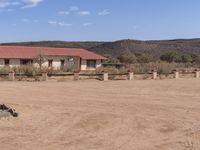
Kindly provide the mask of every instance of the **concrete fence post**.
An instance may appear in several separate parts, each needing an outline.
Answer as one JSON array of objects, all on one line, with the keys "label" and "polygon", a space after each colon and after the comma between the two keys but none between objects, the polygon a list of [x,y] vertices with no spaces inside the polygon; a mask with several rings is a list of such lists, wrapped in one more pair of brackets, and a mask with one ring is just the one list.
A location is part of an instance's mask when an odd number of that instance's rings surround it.
[{"label": "concrete fence post", "polygon": [[10,72],[9,73],[9,81],[14,81],[15,79],[15,73],[16,72],[12,71]]},{"label": "concrete fence post", "polygon": [[134,73],[133,72],[129,72],[128,75],[128,80],[133,80],[134,78]]},{"label": "concrete fence post", "polygon": [[108,73],[105,73],[104,71],[103,76],[103,81],[108,81]]},{"label": "concrete fence post", "polygon": [[175,70],[174,73],[174,77],[175,79],[179,79],[179,71]]},{"label": "concrete fence post", "polygon": [[200,78],[200,71],[198,70],[196,70],[195,73],[195,78]]},{"label": "concrete fence post", "polygon": [[48,76],[47,72],[43,72],[42,75],[42,81],[47,81],[48,80]]},{"label": "concrete fence post", "polygon": [[153,79],[155,79],[155,81],[158,77],[157,71],[155,70],[153,70]]},{"label": "concrete fence post", "polygon": [[74,73],[74,80],[77,81],[79,80],[79,73]]}]

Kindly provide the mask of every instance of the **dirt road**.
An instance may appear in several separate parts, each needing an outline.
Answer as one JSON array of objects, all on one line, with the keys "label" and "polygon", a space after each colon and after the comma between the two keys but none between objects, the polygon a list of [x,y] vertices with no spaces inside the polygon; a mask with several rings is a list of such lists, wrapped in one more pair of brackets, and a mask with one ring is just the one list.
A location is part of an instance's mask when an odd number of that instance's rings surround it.
[{"label": "dirt road", "polygon": [[165,80],[155,81],[151,80],[131,81],[110,81],[106,82],[94,81],[42,82],[38,83],[24,82],[0,82],[0,102],[4,103],[16,109],[19,114],[19,118],[0,119],[0,150],[62,150],[60,149],[68,150],[200,150],[200,79],[183,79],[175,80]]}]

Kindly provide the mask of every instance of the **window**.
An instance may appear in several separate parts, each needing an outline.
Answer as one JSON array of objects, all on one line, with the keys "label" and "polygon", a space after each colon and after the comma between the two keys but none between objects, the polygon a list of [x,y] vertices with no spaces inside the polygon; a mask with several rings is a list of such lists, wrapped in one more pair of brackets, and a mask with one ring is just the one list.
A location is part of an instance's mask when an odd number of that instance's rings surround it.
[{"label": "window", "polygon": [[63,68],[65,64],[65,60],[61,60],[61,68]]},{"label": "window", "polygon": [[53,67],[53,60],[48,60],[48,67]]},{"label": "window", "polygon": [[21,65],[28,65],[33,63],[33,60],[27,59],[21,59],[20,62]]},{"label": "window", "polygon": [[96,60],[87,60],[87,68],[96,68]]},{"label": "window", "polygon": [[10,60],[9,59],[5,59],[4,62],[5,65],[8,66],[10,65]]}]

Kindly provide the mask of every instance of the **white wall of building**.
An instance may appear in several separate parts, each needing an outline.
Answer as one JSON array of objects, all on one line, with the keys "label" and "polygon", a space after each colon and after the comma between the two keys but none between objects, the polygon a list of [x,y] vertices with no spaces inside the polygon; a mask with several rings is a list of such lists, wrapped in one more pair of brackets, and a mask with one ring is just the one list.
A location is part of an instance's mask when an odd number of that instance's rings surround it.
[{"label": "white wall of building", "polygon": [[84,70],[82,71],[87,70],[96,70],[94,69],[98,68],[102,66],[101,63],[102,65],[101,61],[102,60],[96,60],[96,68],[87,68],[87,60],[83,59],[81,61],[81,70]]},{"label": "white wall of building", "polygon": [[20,59],[10,59],[10,67],[16,67],[20,66]]},{"label": "white wall of building", "polygon": [[[10,61],[10,67],[16,67],[20,66],[20,59],[9,59]],[[0,67],[4,67],[5,65],[5,60],[4,59],[0,59]]]},{"label": "white wall of building", "polygon": [[4,59],[0,59],[0,67],[4,67],[5,63],[4,65]]},{"label": "white wall of building", "polygon": [[80,58],[78,57],[70,57],[64,56],[66,57],[62,56],[64,57],[60,56],[48,56],[50,57],[45,57],[45,61],[42,65],[42,67],[49,67],[49,60],[53,60],[52,64],[52,68],[53,67],[57,69],[59,69],[61,66],[61,60],[65,60],[64,67],[63,69],[66,70],[66,71],[71,69],[80,70]]},{"label": "white wall of building", "polygon": [[87,70],[87,61],[85,59],[81,59],[81,70]]},{"label": "white wall of building", "polygon": [[[70,67],[75,68],[75,70],[94,70],[99,67],[101,67],[101,60],[97,60],[96,63],[96,68],[87,68],[87,60],[83,59],[78,58],[80,57],[70,57],[64,56],[66,57],[62,56],[61,57],[59,56],[50,56],[52,57],[48,56],[50,57],[45,57],[45,61],[42,65],[42,67],[47,67],[49,66],[48,61],[49,60],[53,60],[53,67],[57,69],[59,69],[61,66],[61,60],[65,60],[64,69],[66,69],[67,72],[67,69],[70,69]],[[16,67],[20,66],[20,59],[9,59],[10,61],[10,67],[15,67],[16,65]],[[0,59],[0,67],[4,67],[5,65],[5,61],[4,59]],[[34,62],[34,64],[35,66],[39,67],[39,64],[38,64]],[[70,60],[72,59],[73,61]],[[80,62],[81,59],[81,63]]]},{"label": "white wall of building", "polygon": [[96,68],[98,68],[102,66],[102,61],[101,60],[97,60],[96,63]]}]

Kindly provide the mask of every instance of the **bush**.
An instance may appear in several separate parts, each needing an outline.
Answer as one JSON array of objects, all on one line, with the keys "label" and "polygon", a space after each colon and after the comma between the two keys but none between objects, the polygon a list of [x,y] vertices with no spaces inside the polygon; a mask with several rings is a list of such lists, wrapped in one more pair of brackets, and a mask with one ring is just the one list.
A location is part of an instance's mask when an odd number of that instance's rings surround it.
[{"label": "bush", "polygon": [[192,63],[199,64],[200,64],[200,55],[192,54],[191,53]]},{"label": "bush", "polygon": [[112,56],[107,54],[108,55],[104,55],[105,58],[106,56],[107,60],[106,59],[105,63],[119,63],[120,61],[116,58]]},{"label": "bush", "polygon": [[192,58],[191,55],[185,54],[186,55],[182,55],[181,58],[183,63],[191,63],[192,62]]},{"label": "bush", "polygon": [[133,54],[129,53],[131,54],[124,54],[118,57],[118,59],[119,59],[121,63],[132,64],[136,63],[137,61],[137,57]]},{"label": "bush", "polygon": [[153,59],[151,55],[146,54],[142,54],[137,57],[137,62],[140,63],[149,63],[153,61]]},{"label": "bush", "polygon": [[175,63],[171,63],[161,62],[157,64],[157,69],[156,67],[158,74],[170,74],[176,67]]},{"label": "bush", "polygon": [[99,74],[105,72],[111,74],[118,74],[119,72],[119,70],[117,68],[113,67],[99,67],[101,68],[97,68],[96,73]]},{"label": "bush", "polygon": [[11,68],[9,67],[1,67],[0,69],[0,73],[3,74],[8,74],[11,70]]},{"label": "bush", "polygon": [[[131,71],[132,69],[134,73],[148,73],[150,71],[149,64],[139,63],[141,64],[137,64],[131,65]],[[152,68],[153,70],[153,67]]]},{"label": "bush", "polygon": [[41,69],[37,67],[35,67],[32,65],[26,65],[22,66],[16,67],[9,68],[11,67],[4,67],[0,68],[0,73],[4,74],[8,74],[10,71],[14,71],[17,74],[23,74],[31,76],[36,76],[36,75],[41,73],[43,72],[47,72],[48,74],[52,74],[61,73],[61,70],[60,69],[50,68],[43,68]]},{"label": "bush", "polygon": [[47,72],[49,74],[55,74],[64,72],[60,69],[56,69],[52,67],[50,68],[43,68],[42,67],[41,72]]},{"label": "bush", "polygon": [[161,54],[160,60],[165,61],[169,63],[175,62],[180,63],[197,63],[197,65],[200,61],[200,57],[198,55],[194,54],[185,54],[181,55],[175,52],[168,52],[166,53],[162,55]]},{"label": "bush", "polygon": [[161,74],[167,74],[171,73],[174,69],[178,69],[182,70],[188,68],[198,68],[198,66],[190,63],[177,63],[173,62],[175,63],[161,62],[155,62],[153,63],[145,63],[135,64],[131,65],[131,70],[133,70],[135,74],[136,73],[148,73],[152,72],[152,70],[156,69],[158,73]]},{"label": "bush", "polygon": [[177,62],[181,61],[180,55],[179,57],[178,54],[175,52],[168,52],[166,53],[162,55],[161,54],[160,60],[168,62],[168,63]]},{"label": "bush", "polygon": [[38,69],[38,68],[31,65],[25,65],[23,66],[17,67],[13,67],[12,69],[15,73],[20,74],[24,74],[32,76],[34,76],[38,73],[40,73],[40,69]]}]

